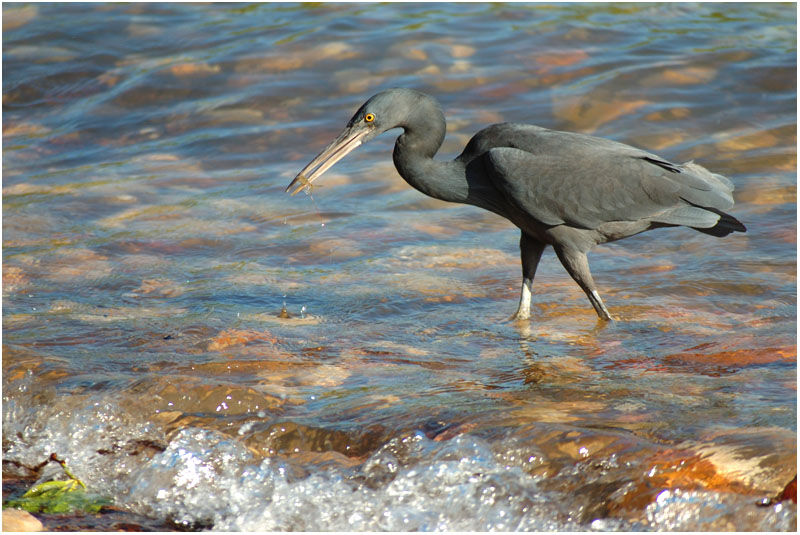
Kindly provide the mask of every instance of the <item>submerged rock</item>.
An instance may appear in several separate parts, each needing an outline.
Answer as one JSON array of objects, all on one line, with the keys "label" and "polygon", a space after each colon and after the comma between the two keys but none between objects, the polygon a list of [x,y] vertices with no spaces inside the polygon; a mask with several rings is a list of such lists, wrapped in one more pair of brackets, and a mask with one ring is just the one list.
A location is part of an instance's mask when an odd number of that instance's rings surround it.
[{"label": "submerged rock", "polygon": [[19,509],[5,509],[2,513],[2,528],[3,532],[35,532],[44,530],[43,524],[34,516],[26,511]]}]

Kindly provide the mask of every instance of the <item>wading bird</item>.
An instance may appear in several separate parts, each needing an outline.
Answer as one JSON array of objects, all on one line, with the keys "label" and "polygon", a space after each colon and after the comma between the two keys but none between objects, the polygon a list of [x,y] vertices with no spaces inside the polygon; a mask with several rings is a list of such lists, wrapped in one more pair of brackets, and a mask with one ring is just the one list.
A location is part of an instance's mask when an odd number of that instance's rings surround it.
[{"label": "wading bird", "polygon": [[361,106],[338,137],[317,156],[288,185],[293,195],[305,188],[348,153],[382,133],[395,128],[404,129],[394,145],[393,160],[398,171],[408,184],[426,195],[446,201],[474,205],[502,216],[521,229],[522,286],[518,309],[512,318],[529,319],[532,282],[544,248],[550,244],[569,275],[582,288],[601,320],[613,319],[596,290],[585,254],[596,245],[624,238],[659,227],[686,226],[715,237],[747,231],[743,224],[723,211],[733,206],[733,185],[728,179],[691,162],[677,164],[629,145],[588,135],[551,130],[528,124],[502,123],[489,126],[472,137],[460,155],[450,162],[432,159],[444,141],[446,124],[442,109],[432,97],[414,90],[398,88],[377,93]]}]

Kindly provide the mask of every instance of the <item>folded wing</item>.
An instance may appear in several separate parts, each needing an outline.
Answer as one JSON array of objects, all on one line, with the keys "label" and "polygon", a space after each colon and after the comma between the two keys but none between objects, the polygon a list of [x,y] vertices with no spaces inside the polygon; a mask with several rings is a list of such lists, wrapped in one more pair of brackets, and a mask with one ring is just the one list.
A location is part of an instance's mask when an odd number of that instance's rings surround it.
[{"label": "folded wing", "polygon": [[733,204],[733,185],[728,179],[691,162],[680,165],[669,162],[655,155],[614,141],[578,134],[559,132],[523,125],[503,125],[507,127],[523,127],[514,131],[514,139],[505,146],[491,148],[484,153],[484,164],[494,184],[508,200],[537,220],[548,225],[565,224],[579,228],[594,229],[606,222],[648,220],[653,222],[707,229],[715,226]]}]

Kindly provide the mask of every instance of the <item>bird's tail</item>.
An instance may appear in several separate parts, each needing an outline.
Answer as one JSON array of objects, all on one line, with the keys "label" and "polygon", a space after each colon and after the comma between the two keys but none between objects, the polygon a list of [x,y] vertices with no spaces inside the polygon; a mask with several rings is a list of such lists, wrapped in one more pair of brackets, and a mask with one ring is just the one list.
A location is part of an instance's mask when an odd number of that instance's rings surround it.
[{"label": "bird's tail", "polygon": [[717,223],[712,227],[706,228],[692,227],[697,231],[717,237],[723,237],[733,232],[746,232],[746,228],[742,223],[732,216],[714,208],[708,207],[703,207],[703,209],[713,212],[719,215],[720,217]]}]

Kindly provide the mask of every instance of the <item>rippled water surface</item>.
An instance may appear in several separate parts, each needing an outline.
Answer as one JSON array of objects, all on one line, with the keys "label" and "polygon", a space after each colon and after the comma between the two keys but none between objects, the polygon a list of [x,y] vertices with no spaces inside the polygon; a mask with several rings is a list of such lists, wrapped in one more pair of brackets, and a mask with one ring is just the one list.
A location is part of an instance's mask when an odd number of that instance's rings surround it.
[{"label": "rippled water surface", "polygon": [[[3,4],[3,496],[60,474],[51,465],[36,469],[52,452],[65,459],[91,491],[114,502],[99,517],[40,515],[46,527],[262,530],[795,530],[796,506],[791,500],[755,505],[780,494],[796,473],[796,18],[791,4],[322,4]],[[504,220],[480,209],[431,200],[407,186],[391,166],[392,134],[359,149],[320,178],[310,195],[287,196],[283,189],[371,94],[392,86],[414,87],[437,97],[448,119],[448,134],[439,158],[453,158],[477,129],[494,122],[514,121],[598,135],[633,144],[679,162],[693,160],[730,178],[736,185],[734,214],[749,230],[720,240],[685,228],[658,230],[599,247],[589,256],[596,282],[617,323],[600,325],[587,299],[548,250],[538,270],[530,323],[507,322],[517,303],[519,280],[518,231]]]}]

